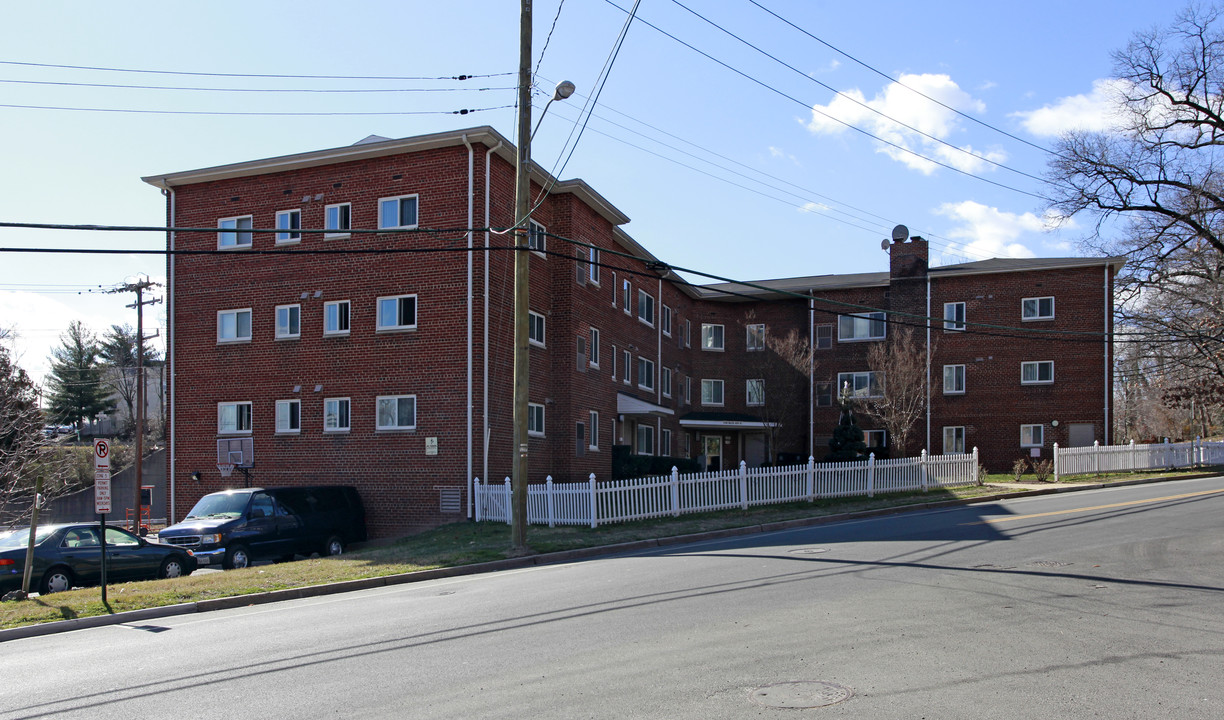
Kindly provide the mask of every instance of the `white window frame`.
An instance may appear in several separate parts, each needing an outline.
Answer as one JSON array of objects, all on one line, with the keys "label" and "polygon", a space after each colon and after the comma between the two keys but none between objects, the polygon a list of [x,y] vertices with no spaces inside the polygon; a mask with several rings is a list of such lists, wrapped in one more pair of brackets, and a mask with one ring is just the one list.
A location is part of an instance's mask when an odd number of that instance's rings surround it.
[{"label": "white window frame", "polygon": [[834,326],[831,324],[815,325],[815,350],[824,350],[831,349],[833,345],[834,332]]},{"label": "white window frame", "polygon": [[[884,391],[884,380],[883,373],[878,371],[852,372],[838,373],[837,385],[835,390],[836,397],[840,397],[843,388],[846,382],[850,382],[850,396],[856,398],[876,398],[883,397]],[[861,395],[859,385],[861,380],[867,382]],[[873,386],[877,389],[879,394],[871,394]]]},{"label": "white window frame", "polygon": [[534,220],[528,220],[528,240],[527,244],[529,249],[538,256],[542,258],[547,258],[546,252],[547,238],[547,230],[544,225]]},{"label": "white window frame", "polygon": [[[1050,360],[1044,361],[1026,361],[1021,363],[1021,385],[1048,385],[1054,383],[1054,361]],[[1048,375],[1048,379],[1041,379],[1041,370],[1044,366],[1048,366],[1049,371]],[[1033,368],[1035,373],[1035,379],[1026,379],[1026,375],[1029,368]]]},{"label": "white window frame", "polygon": [[[218,344],[241,343],[251,342],[253,333],[253,317],[251,308],[242,308],[217,311],[217,340]],[[223,323],[223,316],[234,316],[234,337],[224,337],[222,333]],[[245,336],[239,334],[241,325],[240,318],[245,313],[247,320],[247,332]]]},{"label": "white window frame", "polygon": [[662,457],[666,457],[670,456],[671,450],[672,431],[667,428],[662,428],[660,431],[660,437],[658,450],[658,454]]},{"label": "white window frame", "polygon": [[1020,446],[1024,448],[1044,447],[1044,426],[1041,424],[1026,424],[1020,426]]},{"label": "white window frame", "polygon": [[545,437],[546,425],[545,405],[537,403],[528,403],[528,435],[532,437]]},{"label": "white window frame", "polygon": [[592,285],[599,286],[600,268],[599,262],[600,252],[598,248],[592,246],[588,248],[588,265],[589,269],[588,274],[588,280]]},{"label": "white window frame", "polygon": [[[323,336],[346,336],[350,334],[351,330],[351,301],[347,300],[339,300],[335,301],[324,302]],[[343,316],[347,326],[342,329],[328,330],[329,315],[329,310],[333,307],[337,307],[336,316],[338,326],[341,318],[339,307],[344,306],[346,310]]]},{"label": "white window frame", "polygon": [[638,376],[638,387],[645,390],[654,391],[655,387],[655,364],[653,360],[638,355],[638,362],[637,366]]},{"label": "white window frame", "polygon": [[[376,431],[398,431],[415,430],[417,426],[417,396],[410,394],[404,395],[388,395],[376,397],[375,411]],[[411,399],[412,407],[411,425],[398,425],[400,402]],[[393,413],[396,420],[396,424],[387,425],[382,423],[383,405],[390,401],[394,401]]]},{"label": "white window frame", "polygon": [[[248,401],[217,402],[217,434],[222,435],[251,435],[253,426],[253,403]],[[230,410],[234,411],[233,428],[227,428],[225,414]],[[245,413],[246,427],[242,427]]]},{"label": "white window frame", "polygon": [[[403,294],[392,296],[381,296],[376,299],[376,332],[398,332],[414,330],[418,327],[419,307],[418,294]],[[383,325],[382,305],[383,301],[396,300],[396,325]],[[408,298],[413,298],[413,314],[412,323],[408,324],[400,323],[401,301]]]},{"label": "white window frame", "polygon": [[616,345],[611,345],[611,378],[614,383],[617,378],[618,352]]},{"label": "white window frame", "polygon": [[589,411],[588,438],[588,450],[597,451],[599,448],[599,413],[596,411]]},{"label": "white window frame", "polygon": [[943,446],[942,450],[943,454],[951,454],[955,453],[962,454],[965,452],[965,426],[943,426]]},{"label": "white window frame", "polygon": [[[721,379],[703,379],[701,381],[702,385],[701,394],[701,405],[707,407],[721,407],[725,405],[725,392],[724,381]],[[717,389],[717,398],[713,397]]]},{"label": "white window frame", "polygon": [[684,322],[684,332],[683,339],[684,347],[687,348],[691,347],[691,321],[687,319]]},{"label": "white window frame", "polygon": [[529,310],[528,335],[529,345],[540,347],[545,347],[546,333],[546,319],[544,315]]},{"label": "white window frame", "polygon": [[276,226],[277,230],[275,243],[279,245],[299,243],[301,239],[301,209],[296,209],[277,211],[276,216]]},{"label": "white window frame", "polygon": [[[419,225],[419,219],[420,209],[419,194],[407,194],[395,196],[379,198],[377,207],[378,217],[378,229],[382,230],[393,229],[416,229]],[[413,222],[404,224],[402,214],[403,200],[413,199]],[[385,224],[384,204],[395,202],[396,224]]]},{"label": "white window frame", "polygon": [[[300,316],[301,308],[300,304],[276,305],[275,312],[275,338],[279,340],[284,339],[297,339],[301,337],[301,325]],[[286,325],[282,326],[281,318],[283,310],[286,315]],[[294,320],[297,326],[297,332],[293,331]]]},{"label": "white window frame", "polygon": [[[882,311],[840,315],[838,315],[838,342],[863,342],[883,340],[887,335],[887,321],[886,313]],[[879,335],[875,334],[878,329]]]},{"label": "white window frame", "polygon": [[672,397],[672,369],[665,365],[660,368],[660,391],[663,397]]},{"label": "white window frame", "polygon": [[600,358],[600,333],[599,329],[591,326],[588,347],[589,356],[588,363],[591,368],[598,369],[600,366],[599,356]]},{"label": "white window frame", "polygon": [[622,363],[623,383],[628,385],[632,383],[633,358],[631,351],[626,349],[622,351]]},{"label": "white window frame", "polygon": [[[652,456],[656,454],[655,441],[655,426],[644,423],[640,423],[636,425],[635,444],[638,455],[650,455]],[[649,448],[642,449],[645,444],[649,444]]]},{"label": "white window frame", "polygon": [[943,330],[946,332],[963,332],[966,328],[966,302],[952,302],[944,303],[944,317]]},{"label": "white window frame", "polygon": [[756,407],[765,406],[765,380],[759,379],[747,379],[745,387],[746,391],[746,405]]},{"label": "white window frame", "polygon": [[[720,352],[725,351],[725,326],[721,324],[706,323],[702,323],[701,328],[701,351]],[[717,339],[717,345],[713,344],[715,339]]]},{"label": "white window frame", "polygon": [[[222,250],[252,247],[253,242],[253,215],[244,215],[218,219],[218,248]],[[232,236],[232,241],[227,242],[227,238]],[[242,221],[246,221],[244,226]]]},{"label": "white window frame", "polygon": [[632,299],[632,285],[630,279],[624,279],[622,283],[622,290],[623,312],[628,315],[632,315],[631,301]]},{"label": "white window frame", "polygon": [[[300,400],[296,399],[276,400],[275,407],[275,433],[280,434],[299,434],[301,430],[301,423]],[[296,407],[296,419],[290,410]]]},{"label": "white window frame", "polygon": [[813,390],[814,398],[814,403],[816,407],[832,407],[834,398],[836,397],[832,381],[815,381]]},{"label": "white window frame", "polygon": [[[864,430],[864,441],[869,451],[873,448],[887,449],[887,432],[883,429],[873,429],[871,430]],[[873,444],[872,437],[877,437],[882,440]]]},{"label": "white window frame", "polygon": [[662,334],[668,337],[672,337],[672,329],[673,309],[666,305],[662,305],[661,322],[661,330]]},{"label": "white window frame", "polygon": [[[1021,309],[1022,321],[1028,322],[1037,321],[1046,321],[1055,319],[1055,300],[1054,296],[1039,296],[1035,297],[1023,298],[1021,302]],[[1042,314],[1041,309],[1041,305],[1044,300],[1049,300],[1049,314]],[[1029,312],[1031,306],[1033,313]]]},{"label": "white window frame", "polygon": [[[334,397],[332,398],[325,398],[323,402],[323,433],[348,433],[351,429],[351,398],[347,397]],[[336,417],[336,427],[328,427],[329,407],[333,403],[335,407]],[[345,421],[345,425],[340,425],[340,419],[339,414],[342,407],[344,408]]]},{"label": "white window frame", "polygon": [[[346,203],[327,204],[324,209],[324,229],[328,231],[323,234],[323,239],[338,239],[347,238],[351,236],[352,218],[351,203]],[[335,225],[331,222],[333,215],[333,209],[335,213]]]},{"label": "white window frame", "polygon": [[950,364],[943,366],[943,394],[948,395],[957,395],[966,393],[966,366],[962,364]]},{"label": "white window frame", "polygon": [[639,289],[638,294],[638,311],[637,316],[639,321],[653,328],[655,326],[654,311],[654,298],[643,289]]},{"label": "white window frame", "polygon": [[765,340],[766,326],[763,322],[746,325],[746,350],[752,352],[765,350]]},{"label": "white window frame", "polygon": [[611,285],[612,293],[612,307],[618,307],[620,295],[620,287],[617,283],[617,275],[615,271],[612,271],[612,280]]}]

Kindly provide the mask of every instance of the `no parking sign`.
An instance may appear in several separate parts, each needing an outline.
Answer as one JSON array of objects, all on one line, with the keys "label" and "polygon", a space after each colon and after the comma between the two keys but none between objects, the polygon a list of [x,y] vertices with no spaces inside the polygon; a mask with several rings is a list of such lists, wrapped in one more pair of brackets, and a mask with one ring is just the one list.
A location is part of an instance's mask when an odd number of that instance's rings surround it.
[{"label": "no parking sign", "polygon": [[102,515],[109,514],[111,510],[111,481],[109,469],[109,442],[104,439],[96,439],[94,445],[95,483],[95,513]]}]

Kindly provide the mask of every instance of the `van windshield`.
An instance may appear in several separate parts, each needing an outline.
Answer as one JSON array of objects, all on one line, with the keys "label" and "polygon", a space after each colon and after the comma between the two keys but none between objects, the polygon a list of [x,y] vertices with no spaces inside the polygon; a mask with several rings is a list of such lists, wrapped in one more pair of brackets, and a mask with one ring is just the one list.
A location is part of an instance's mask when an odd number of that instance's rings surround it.
[{"label": "van windshield", "polygon": [[250,498],[250,493],[220,493],[205,496],[201,498],[184,519],[217,517],[224,518],[237,518],[242,514]]}]

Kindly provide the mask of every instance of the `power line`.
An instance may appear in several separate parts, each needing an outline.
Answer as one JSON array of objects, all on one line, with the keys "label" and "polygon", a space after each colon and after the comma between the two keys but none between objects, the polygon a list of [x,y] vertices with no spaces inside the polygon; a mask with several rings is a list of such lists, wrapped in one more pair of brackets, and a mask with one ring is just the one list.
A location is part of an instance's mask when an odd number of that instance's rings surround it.
[{"label": "power line", "polygon": [[191,86],[169,86],[51,81],[0,79],[0,83],[71,87],[83,87],[117,89],[158,90],[212,92],[289,93],[385,93],[475,92],[513,90],[513,86],[468,88],[459,87],[439,88],[358,88],[354,89],[338,88],[222,88]]},{"label": "power line", "polygon": [[46,110],[141,114],[212,116],[261,116],[266,117],[289,116],[399,116],[422,115],[465,115],[509,108],[513,105],[448,111],[402,111],[338,112],[267,112],[245,111],[190,111],[104,108],[6,104],[0,104],[4,108]]},{"label": "power line", "polygon": [[510,72],[486,74],[464,74],[449,76],[358,76],[307,74],[263,74],[241,73],[201,72],[120,68],[13,61],[0,61],[0,65],[7,65],[127,73],[214,77],[287,79],[378,80],[414,81],[445,80],[465,81],[469,79],[509,76],[515,74]]}]

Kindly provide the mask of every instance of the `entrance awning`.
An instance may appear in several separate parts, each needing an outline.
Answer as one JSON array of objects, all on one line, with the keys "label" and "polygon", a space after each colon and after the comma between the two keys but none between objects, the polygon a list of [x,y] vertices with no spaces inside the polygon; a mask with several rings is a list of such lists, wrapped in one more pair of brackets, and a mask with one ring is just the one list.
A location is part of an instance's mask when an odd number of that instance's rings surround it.
[{"label": "entrance awning", "polygon": [[617,413],[623,415],[646,415],[669,416],[674,415],[674,411],[670,409],[641,399],[629,394],[618,392],[617,397]]},{"label": "entrance awning", "polygon": [[679,420],[679,424],[683,427],[699,429],[716,429],[725,430],[748,429],[760,429],[779,426],[774,422],[766,422],[755,416],[741,413],[703,412],[693,412],[682,416]]}]

